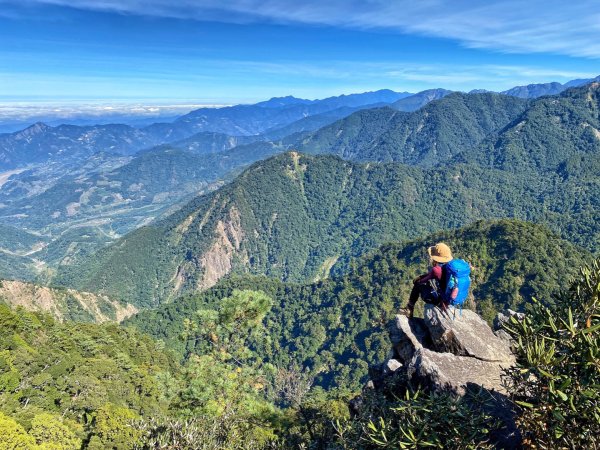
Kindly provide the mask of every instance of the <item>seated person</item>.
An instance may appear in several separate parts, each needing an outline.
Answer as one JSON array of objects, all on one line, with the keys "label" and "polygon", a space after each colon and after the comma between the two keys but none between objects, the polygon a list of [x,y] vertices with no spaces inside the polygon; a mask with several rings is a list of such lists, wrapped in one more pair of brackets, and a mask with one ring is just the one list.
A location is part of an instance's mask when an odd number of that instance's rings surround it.
[{"label": "seated person", "polygon": [[[415,305],[420,296],[425,303],[433,304],[442,307],[444,310],[447,306],[442,294],[446,291],[445,280],[443,273],[443,265],[449,262],[453,259],[450,248],[445,243],[439,243],[427,249],[430,257],[432,267],[429,272],[418,277],[413,280],[413,288],[411,292],[407,306],[399,312],[411,318],[413,317]],[[450,300],[456,298],[459,289],[456,287],[450,291]]]}]

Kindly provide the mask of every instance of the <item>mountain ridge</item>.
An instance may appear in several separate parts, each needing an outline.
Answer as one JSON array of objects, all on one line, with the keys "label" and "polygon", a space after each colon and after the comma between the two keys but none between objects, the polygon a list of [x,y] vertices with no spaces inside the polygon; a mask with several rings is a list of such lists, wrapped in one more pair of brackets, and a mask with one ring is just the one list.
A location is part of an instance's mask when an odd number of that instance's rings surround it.
[{"label": "mountain ridge", "polygon": [[432,101],[422,108],[412,113],[396,111],[390,107],[373,110],[363,110],[303,137],[296,147],[300,151],[313,154],[324,153],[332,153],[344,158],[359,161],[393,161],[430,167],[442,160],[450,160],[455,156],[465,150],[476,146],[490,134],[499,131],[519,116],[529,106],[527,101],[494,93],[466,94],[454,92],[445,94],[441,99]]},{"label": "mountain ridge", "polygon": [[600,81],[600,75],[594,78],[584,79],[577,79],[569,81],[563,84],[556,82],[541,83],[518,86],[512,88],[501,92],[502,94],[514,96],[522,98],[535,98],[543,96],[559,94],[572,87],[579,87],[596,81]]},{"label": "mountain ridge", "polygon": [[[346,266],[350,258],[361,254],[395,236],[405,239],[419,236],[437,229],[456,228],[477,220],[507,217],[541,221],[570,239],[592,249],[599,241],[599,233],[589,229],[595,218],[593,203],[578,211],[578,204],[559,202],[583,187],[575,180],[558,186],[556,179],[530,172],[517,173],[462,164],[442,168],[425,169],[394,163],[356,163],[325,155],[312,156],[288,152],[254,164],[228,185],[206,196],[197,197],[177,212],[153,225],[136,230],[97,254],[94,259],[60,275],[61,282],[83,290],[99,291],[146,307],[174,298],[184,292],[206,289],[230,273],[263,274],[289,281],[302,281]],[[457,210],[450,206],[457,203],[466,206]],[[546,192],[544,199],[540,199],[538,188]]]}]

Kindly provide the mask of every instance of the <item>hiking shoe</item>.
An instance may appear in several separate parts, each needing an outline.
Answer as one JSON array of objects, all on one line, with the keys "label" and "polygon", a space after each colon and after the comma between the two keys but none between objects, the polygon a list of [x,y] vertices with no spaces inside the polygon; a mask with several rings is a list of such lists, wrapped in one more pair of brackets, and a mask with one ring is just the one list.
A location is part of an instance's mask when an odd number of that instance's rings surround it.
[{"label": "hiking shoe", "polygon": [[409,319],[414,317],[413,316],[414,311],[410,308],[406,307],[407,308],[402,308],[399,310],[399,314],[407,316]]}]

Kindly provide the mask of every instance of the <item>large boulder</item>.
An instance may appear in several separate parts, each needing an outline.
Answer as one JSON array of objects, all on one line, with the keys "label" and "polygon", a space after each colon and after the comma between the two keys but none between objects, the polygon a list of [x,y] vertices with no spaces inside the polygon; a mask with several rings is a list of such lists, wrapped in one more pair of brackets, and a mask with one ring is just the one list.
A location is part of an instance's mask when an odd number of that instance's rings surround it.
[{"label": "large boulder", "polygon": [[[406,379],[435,390],[449,390],[461,395],[465,393],[468,388],[477,386],[504,393],[501,377],[504,369],[514,365],[515,359],[507,343],[495,335],[485,321],[474,312],[469,310],[457,311],[456,316],[450,311],[445,311],[428,304],[425,308],[425,319],[409,318],[403,315],[397,315],[390,325],[389,333],[393,351],[389,358],[397,360],[403,365],[394,372],[402,371]],[[380,371],[385,379],[385,370]]]},{"label": "large boulder", "polygon": [[414,356],[407,369],[408,378],[417,384],[438,391],[451,391],[459,395],[464,395],[469,387],[479,387],[505,393],[505,389],[501,383],[502,365],[496,362],[488,362],[465,356],[459,356],[448,353],[441,353],[423,348],[415,352]]},{"label": "large boulder", "polygon": [[495,335],[486,322],[475,312],[465,309],[461,310],[451,307],[444,310],[432,305],[426,305],[424,313],[424,321],[433,342],[433,347],[436,351],[451,353],[458,356],[466,356],[488,362],[498,362],[506,364],[514,364],[515,360],[507,342]]},{"label": "large boulder", "polygon": [[425,308],[425,319],[409,318],[403,315],[397,315],[388,327],[392,348],[385,363],[376,367],[369,388],[396,394],[409,386],[436,392],[448,391],[458,395],[464,395],[468,392],[484,392],[486,401],[473,403],[474,408],[484,410],[500,421],[502,428],[490,434],[490,440],[499,448],[519,448],[521,439],[514,420],[514,411],[502,382],[503,371],[516,363],[508,343],[496,336],[484,320],[474,312],[468,310],[458,311],[444,311],[428,304]]}]

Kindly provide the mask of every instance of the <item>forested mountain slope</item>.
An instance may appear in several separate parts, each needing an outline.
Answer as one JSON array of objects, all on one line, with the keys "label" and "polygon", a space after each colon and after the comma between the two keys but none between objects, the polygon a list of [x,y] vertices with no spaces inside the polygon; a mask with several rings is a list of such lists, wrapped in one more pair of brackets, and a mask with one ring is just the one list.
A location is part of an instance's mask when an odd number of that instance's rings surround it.
[{"label": "forested mountain slope", "polygon": [[[234,136],[213,132],[201,132],[180,141],[174,142],[168,146],[196,154],[203,155],[218,153],[230,150],[237,146],[249,144],[260,141],[268,140],[263,136],[259,135],[249,136]],[[155,147],[141,152],[148,151],[155,151]]]},{"label": "forested mountain slope", "polygon": [[[61,264],[75,264],[80,257],[89,254],[134,229],[171,212],[197,195],[213,190],[232,178],[244,167],[255,161],[283,151],[283,143],[257,142],[232,148],[225,155],[221,152],[197,154],[195,150],[183,150],[166,145],[142,152],[133,157],[122,157],[106,154],[96,154],[74,171],[52,165],[40,165],[13,175],[0,189],[0,221],[6,224],[0,244],[0,276],[7,278],[31,280]],[[14,248],[17,243],[15,235],[19,235],[19,249]],[[32,231],[35,235],[23,232],[23,228]]]},{"label": "forested mountain slope", "polygon": [[275,141],[288,138],[295,134],[312,132],[344,118],[359,110],[378,108],[389,106],[382,102],[381,104],[366,105],[359,107],[343,107],[320,114],[309,116],[282,127],[276,127],[265,131],[261,136],[268,140]]},{"label": "forested mountain slope", "polygon": [[577,180],[562,182],[532,173],[516,173],[470,165],[461,165],[425,170],[398,164],[357,164],[329,156],[308,156],[295,153],[287,153],[253,165],[230,184],[209,195],[199,197],[165,220],[131,233],[78,266],[62,272],[61,282],[85,291],[100,292],[142,306],[153,305],[186,292],[208,288],[230,272],[262,274],[294,282],[326,276],[333,266],[343,269],[350,257],[359,255],[385,242],[417,237],[433,231],[463,226],[478,219],[512,217],[546,223],[565,237],[594,249],[598,242],[597,211],[590,207],[596,200],[560,204],[563,198],[576,198],[575,192],[591,195]]},{"label": "forested mountain slope", "polygon": [[474,266],[472,294],[469,305],[491,320],[496,311],[509,307],[517,309],[526,308],[533,297],[552,304],[551,294],[563,288],[568,279],[589,256],[587,252],[561,239],[541,226],[515,221],[504,220],[497,222],[478,222],[468,227],[436,234],[410,242],[387,244],[352,264],[348,274],[324,281],[304,285],[283,283],[265,278],[229,278],[201,294],[184,297],[154,310],[143,311],[125,322],[160,339],[183,355],[194,350],[194,343],[180,340],[186,318],[194,320],[196,310],[214,307],[234,289],[262,290],[274,298],[274,305],[265,322],[268,338],[254,342],[256,354],[279,367],[294,365],[307,366],[318,376],[319,382],[328,385],[336,382],[359,387],[367,372],[367,361],[383,361],[388,348],[385,324],[407,300],[413,277],[428,270],[426,247],[440,241],[448,242],[457,257],[466,259]]},{"label": "forested mountain slope", "polygon": [[[61,175],[61,170],[42,171],[38,168],[15,174],[6,182],[0,194],[3,205],[0,209],[0,219],[5,223],[45,233],[50,249],[32,255],[53,269],[56,263],[74,264],[81,255],[103,246],[120,235],[151,221],[192,196],[219,186],[212,183],[234,175],[250,163],[292,148],[318,153],[334,153],[348,159],[364,161],[397,161],[425,167],[446,166],[456,160],[510,172],[516,170],[533,173],[531,187],[538,190],[539,203],[546,204],[548,222],[559,222],[558,216],[570,212],[578,215],[563,226],[575,227],[574,237],[591,249],[597,244],[579,239],[583,235],[589,236],[596,217],[594,212],[595,196],[587,194],[595,190],[599,163],[596,150],[597,98],[584,101],[595,85],[567,91],[560,97],[546,97],[529,103],[512,97],[489,93],[475,94],[453,93],[413,113],[404,113],[385,108],[364,110],[311,134],[295,134],[274,142],[262,141],[260,136],[236,137],[210,132],[200,133],[184,141],[142,152],[132,159],[100,153],[86,160],[87,172],[81,169]],[[40,272],[40,265],[27,259],[18,261],[27,273]],[[549,170],[548,179],[538,182],[538,172]],[[583,190],[579,196],[571,196],[580,184]],[[4,277],[14,277],[13,271],[3,271]],[[554,123],[560,114],[565,115],[558,126]],[[276,102],[269,109],[285,107]],[[73,246],[64,245],[73,237]],[[501,175],[491,174],[492,180]],[[584,202],[583,208],[575,205]]]},{"label": "forested mountain slope", "polygon": [[70,160],[77,162],[85,159],[100,151],[112,152],[122,154],[132,154],[136,151],[157,143],[152,138],[142,131],[126,125],[103,125],[82,127],[71,125],[62,125],[55,127],[51,127],[42,123],[37,123],[24,130],[9,134],[0,134],[0,170],[4,170],[34,163],[45,162],[53,159]]},{"label": "forested mountain slope", "polygon": [[44,239],[39,236],[19,228],[9,226],[0,224],[0,252],[3,252],[13,254],[24,254],[29,252],[36,248],[36,246]]},{"label": "forested mountain slope", "polygon": [[[0,210],[0,219],[7,223],[36,230],[53,231],[61,231],[76,224],[82,225],[110,221],[107,231],[123,234],[133,229],[140,223],[146,222],[160,214],[163,210],[190,194],[198,194],[209,189],[211,182],[215,180],[213,168],[205,166],[205,157],[170,148],[161,148],[137,156],[126,163],[111,170],[86,174],[62,177],[52,186],[36,195],[24,195],[19,199],[6,198],[6,202]],[[8,183],[7,188],[23,189],[24,179],[18,177]]]},{"label": "forested mountain slope", "polygon": [[414,113],[402,113],[389,108],[360,111],[315,132],[303,139],[297,146],[299,151],[310,153],[331,153],[346,159],[361,161],[393,161],[430,167],[450,159],[465,150],[475,147],[490,134],[499,131],[519,116],[529,104],[524,100],[492,93],[472,94],[452,93],[439,100],[432,102]]},{"label": "forested mountain slope", "polygon": [[[600,82],[595,82],[583,87],[570,89],[555,97],[544,97],[532,102],[530,107],[519,118],[496,137],[491,138],[480,148],[471,149],[464,154],[463,160],[505,170],[522,171],[562,172],[564,176],[576,176],[581,160],[600,154]],[[584,164],[580,169],[585,170]]]},{"label": "forested mountain slope", "polygon": [[559,82],[550,82],[548,83],[533,84],[521,86],[517,86],[502,92],[502,94],[523,98],[535,98],[548,95],[555,95],[559,94],[567,88]]}]

